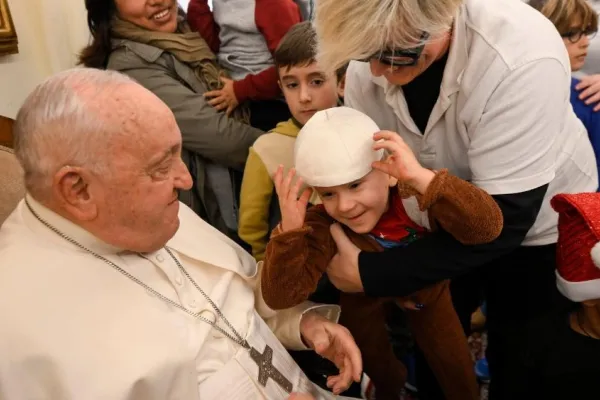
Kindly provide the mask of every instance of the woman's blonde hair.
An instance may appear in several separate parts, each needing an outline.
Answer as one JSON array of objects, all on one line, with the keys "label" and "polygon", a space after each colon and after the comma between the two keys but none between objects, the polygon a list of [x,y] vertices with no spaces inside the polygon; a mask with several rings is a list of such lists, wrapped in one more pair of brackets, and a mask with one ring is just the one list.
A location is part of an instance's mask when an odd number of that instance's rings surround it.
[{"label": "woman's blonde hair", "polygon": [[529,3],[531,6],[539,11],[551,21],[556,27],[560,34],[565,34],[571,31],[574,24],[577,24],[576,28],[580,28],[584,30],[588,28],[596,29],[598,25],[598,15],[589,3],[585,0],[531,0]]},{"label": "woman's blonde hair", "polygon": [[320,0],[317,3],[314,24],[318,38],[318,62],[324,69],[334,70],[351,60],[364,59],[386,48],[411,48],[421,43],[423,31],[434,37],[449,29],[463,1],[464,0]]}]

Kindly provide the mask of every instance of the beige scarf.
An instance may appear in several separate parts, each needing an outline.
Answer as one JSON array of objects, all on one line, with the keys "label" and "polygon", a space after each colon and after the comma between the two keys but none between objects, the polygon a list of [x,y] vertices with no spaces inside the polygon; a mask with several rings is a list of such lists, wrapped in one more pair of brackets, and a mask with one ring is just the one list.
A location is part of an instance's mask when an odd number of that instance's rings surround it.
[{"label": "beige scarf", "polygon": [[[181,21],[178,26],[177,32],[171,33],[152,31],[142,28],[130,22],[114,17],[112,25],[112,33],[114,37],[130,40],[159,48],[171,54],[180,61],[188,65],[194,72],[198,80],[204,84],[208,91],[217,90],[223,87],[220,77],[227,76],[225,72],[217,63],[215,56],[204,39],[196,32],[192,32],[188,25],[185,21]],[[249,109],[245,103],[237,106],[232,115],[235,119],[248,124],[250,119]]]}]

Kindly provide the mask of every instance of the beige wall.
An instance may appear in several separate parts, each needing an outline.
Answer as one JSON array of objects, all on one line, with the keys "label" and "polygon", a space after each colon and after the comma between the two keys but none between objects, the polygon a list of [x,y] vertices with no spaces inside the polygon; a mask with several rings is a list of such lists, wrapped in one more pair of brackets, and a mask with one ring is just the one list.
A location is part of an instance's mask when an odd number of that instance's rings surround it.
[{"label": "beige wall", "polygon": [[0,58],[0,115],[14,118],[20,106],[26,97],[35,86],[53,73],[75,66],[76,54],[87,42],[89,35],[86,25],[85,9],[83,0],[8,0],[13,19],[19,39],[19,54]]}]

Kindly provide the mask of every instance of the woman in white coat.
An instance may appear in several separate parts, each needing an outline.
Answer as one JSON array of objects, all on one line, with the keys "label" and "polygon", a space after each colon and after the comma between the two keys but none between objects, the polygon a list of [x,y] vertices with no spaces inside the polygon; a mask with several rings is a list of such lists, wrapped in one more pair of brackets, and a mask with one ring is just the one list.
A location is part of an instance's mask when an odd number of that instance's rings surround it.
[{"label": "woman in white coat", "polygon": [[482,289],[488,303],[489,361],[492,376],[491,399],[518,398],[510,389],[511,365],[517,346],[535,338],[526,323],[565,304],[555,285],[555,258],[557,235],[557,215],[550,206],[549,199],[556,194],[595,191],[598,185],[595,158],[584,127],[573,113],[570,103],[570,64],[564,45],[554,26],[541,15],[520,0],[345,0],[322,0],[318,3],[315,22],[319,37],[320,63],[331,70],[352,59],[348,70],[345,97],[347,105],[365,112],[383,129],[397,132],[415,153],[422,164],[432,169],[445,168],[489,192],[503,210],[504,228],[499,238],[488,245],[463,246],[445,232],[437,232],[410,246],[381,253],[362,253],[336,231],[339,253],[330,266],[329,277],[343,291],[363,291],[372,296],[404,296],[437,281],[453,277],[455,305],[465,324],[479,299],[476,294]]}]

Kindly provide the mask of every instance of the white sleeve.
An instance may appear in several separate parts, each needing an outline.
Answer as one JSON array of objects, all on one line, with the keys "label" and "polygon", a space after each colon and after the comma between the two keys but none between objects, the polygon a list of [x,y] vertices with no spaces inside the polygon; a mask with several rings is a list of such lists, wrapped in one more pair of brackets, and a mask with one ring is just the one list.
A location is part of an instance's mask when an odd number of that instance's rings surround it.
[{"label": "white sleeve", "polygon": [[277,311],[273,310],[266,304],[262,295],[260,274],[262,273],[262,269],[263,261],[258,262],[258,272],[254,278],[248,282],[253,286],[255,295],[255,307],[259,315],[264,319],[266,323],[280,341],[287,349],[294,350],[308,350],[301,338],[300,323],[303,315],[309,311],[316,312],[331,321],[337,323],[341,310],[338,305],[327,305],[314,303],[309,301],[305,301],[293,307],[286,309]]},{"label": "white sleeve", "polygon": [[498,85],[488,100],[480,120],[470,136],[471,140],[468,152],[469,164],[472,174],[472,183],[492,194],[504,194],[524,192],[549,183],[555,176],[555,164],[560,146],[556,142],[562,132],[566,114],[570,106],[569,73],[557,59],[543,59],[527,63],[511,71]]}]

